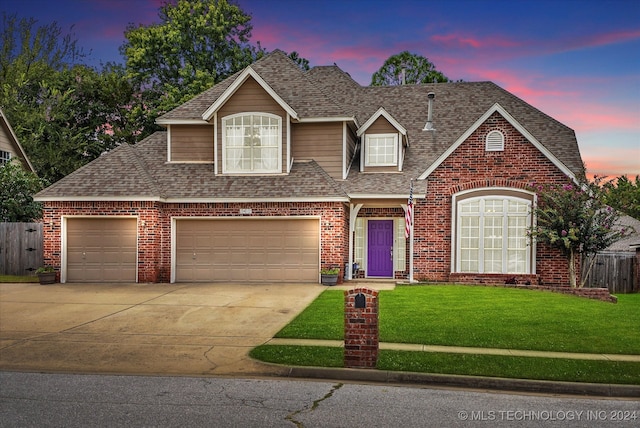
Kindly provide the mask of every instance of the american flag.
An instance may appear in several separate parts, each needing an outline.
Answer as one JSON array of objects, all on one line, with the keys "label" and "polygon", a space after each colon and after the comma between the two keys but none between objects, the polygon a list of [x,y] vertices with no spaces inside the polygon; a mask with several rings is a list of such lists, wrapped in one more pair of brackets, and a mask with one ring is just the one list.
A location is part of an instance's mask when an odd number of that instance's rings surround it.
[{"label": "american flag", "polygon": [[410,237],[412,225],[413,209],[413,180],[411,180],[409,197],[406,210],[405,217],[405,238],[407,239]]}]

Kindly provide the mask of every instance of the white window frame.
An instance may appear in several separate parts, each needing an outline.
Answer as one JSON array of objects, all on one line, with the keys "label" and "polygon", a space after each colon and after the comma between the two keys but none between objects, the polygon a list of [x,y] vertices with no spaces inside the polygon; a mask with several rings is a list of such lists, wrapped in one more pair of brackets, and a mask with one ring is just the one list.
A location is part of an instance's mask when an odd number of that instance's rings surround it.
[{"label": "white window frame", "polygon": [[[394,133],[389,133],[387,134],[365,134],[365,155],[364,153],[365,160],[365,166],[369,167],[390,166],[398,166],[398,134]],[[385,152],[382,156],[392,155],[392,161],[384,161],[378,162],[372,159],[373,151],[372,146],[373,140],[377,141],[381,140],[388,145],[384,146]],[[381,157],[379,155],[375,157]]]},{"label": "white window frame", "polygon": [[[222,131],[222,172],[228,174],[265,174],[280,173],[282,170],[282,117],[273,114],[261,112],[243,112],[223,117],[221,121]],[[253,124],[256,117],[265,118],[270,120],[275,120],[277,127],[277,135],[273,135],[275,142],[270,148],[276,148],[276,159],[272,159],[273,166],[270,168],[255,168],[255,159],[253,155],[256,153],[256,146],[249,147],[242,145],[237,146],[237,150],[242,151],[250,150],[251,156],[250,161],[251,167],[246,170],[241,167],[235,168],[230,168],[228,161],[229,155],[228,150],[235,146],[229,146],[229,138],[235,138],[244,140],[245,136],[240,134],[234,136],[228,132],[229,128],[233,126],[233,122],[240,118],[243,123],[236,126],[238,131],[242,131],[249,127],[259,129],[260,125]],[[237,161],[241,164],[247,160],[243,159],[241,154]],[[249,120],[247,124],[244,123],[245,119]]]},{"label": "white window frame", "polygon": [[485,151],[504,151],[505,140],[505,136],[501,131],[497,130],[491,130],[487,135],[485,141]]},{"label": "white window frame", "polygon": [[[454,242],[455,246],[455,261],[454,271],[458,273],[487,274],[534,274],[532,263],[532,247],[526,234],[526,230],[531,226],[532,216],[532,201],[528,199],[502,195],[485,195],[457,200],[455,204],[456,222]],[[464,265],[470,263],[471,259],[467,256],[463,259],[463,252],[466,248],[470,251],[476,250],[474,261],[476,265],[474,269]],[[463,212],[463,207],[471,204],[478,204],[477,212]],[[509,211],[510,202],[518,203],[519,212]],[[490,265],[492,260],[500,265],[500,269],[493,269]],[[488,234],[492,229],[497,232],[498,238],[493,238]],[[477,248],[471,248],[469,243],[477,239]],[[462,234],[464,228],[473,233]],[[519,232],[515,235],[511,232],[514,228]],[[515,269],[509,269],[513,263],[517,265]],[[495,210],[491,210],[490,204],[495,204]]]},{"label": "white window frame", "polygon": [[12,156],[11,152],[0,150],[0,165],[3,164],[11,162]]}]

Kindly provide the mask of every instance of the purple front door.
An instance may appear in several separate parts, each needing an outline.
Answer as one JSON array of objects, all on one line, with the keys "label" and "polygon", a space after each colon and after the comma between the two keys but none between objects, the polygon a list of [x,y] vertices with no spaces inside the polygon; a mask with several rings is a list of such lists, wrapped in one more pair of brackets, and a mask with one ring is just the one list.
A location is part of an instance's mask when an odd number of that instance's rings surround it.
[{"label": "purple front door", "polygon": [[368,253],[367,276],[372,277],[393,277],[393,220],[368,220]]}]

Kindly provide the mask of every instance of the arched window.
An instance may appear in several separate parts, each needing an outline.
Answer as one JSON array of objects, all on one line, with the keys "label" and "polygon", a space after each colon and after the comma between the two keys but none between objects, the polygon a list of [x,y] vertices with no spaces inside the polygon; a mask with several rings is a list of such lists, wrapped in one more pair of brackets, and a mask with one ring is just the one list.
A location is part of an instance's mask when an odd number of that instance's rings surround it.
[{"label": "arched window", "polygon": [[266,113],[243,113],[222,118],[223,173],[281,173],[282,136],[281,127],[281,117]]},{"label": "arched window", "polygon": [[504,136],[501,132],[497,130],[493,130],[488,133],[486,137],[485,147],[486,151],[504,151]]},{"label": "arched window", "polygon": [[481,196],[461,198],[454,202],[455,209],[454,272],[465,273],[527,274],[532,272],[531,248],[527,234],[532,218],[532,198],[512,196],[513,192],[508,195],[492,195],[479,192]]}]

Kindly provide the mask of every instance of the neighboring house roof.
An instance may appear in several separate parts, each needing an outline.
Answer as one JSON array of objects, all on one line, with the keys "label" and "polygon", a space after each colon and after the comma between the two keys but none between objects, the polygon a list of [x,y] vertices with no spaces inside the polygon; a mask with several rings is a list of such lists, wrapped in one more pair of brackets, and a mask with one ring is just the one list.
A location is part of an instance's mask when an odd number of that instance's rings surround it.
[{"label": "neighboring house roof", "polygon": [[[156,120],[161,124],[205,123],[204,117],[221,96],[230,97],[242,78],[254,77],[270,93],[278,94],[278,103],[284,103],[294,119],[299,121],[336,120],[352,121],[355,128],[365,129],[373,117],[384,116],[404,134],[408,143],[401,173],[361,173],[357,155],[346,179],[334,181],[314,162],[295,162],[290,175],[234,176],[214,175],[212,164],[166,164],[166,133],[157,133],[132,147],[125,146],[105,155],[38,194],[38,200],[57,199],[138,198],[207,200],[302,198],[321,200],[346,200],[350,197],[397,197],[408,194],[409,180],[427,173],[452,146],[474,127],[481,118],[493,109],[508,113],[512,122],[557,165],[570,176],[582,178],[584,171],[574,131],[491,82],[442,83],[381,87],[362,87],[337,66],[316,67],[305,72],[281,51],[275,51]],[[428,114],[428,95],[434,92],[433,117],[434,132],[423,130]]]},{"label": "neighboring house roof", "polygon": [[634,246],[640,242],[640,221],[627,215],[623,215],[618,220],[617,224],[628,231],[631,230],[631,233],[605,249],[608,252],[634,252]]},{"label": "neighboring house roof", "polygon": [[12,152],[11,150],[12,155],[20,159],[23,166],[30,171],[36,173],[32,165],[18,139],[10,124],[1,108],[0,110],[0,125],[2,128],[2,132],[5,133],[9,141],[9,143],[13,148]]},{"label": "neighboring house roof", "polygon": [[314,161],[295,162],[289,175],[253,176],[214,176],[211,164],[193,163],[189,164],[167,163],[167,132],[157,132],[135,145],[125,144],[98,158],[37,194],[37,200],[149,200],[169,202],[175,201],[212,202],[241,202],[261,200],[280,201],[348,201],[347,195],[335,181]]}]

